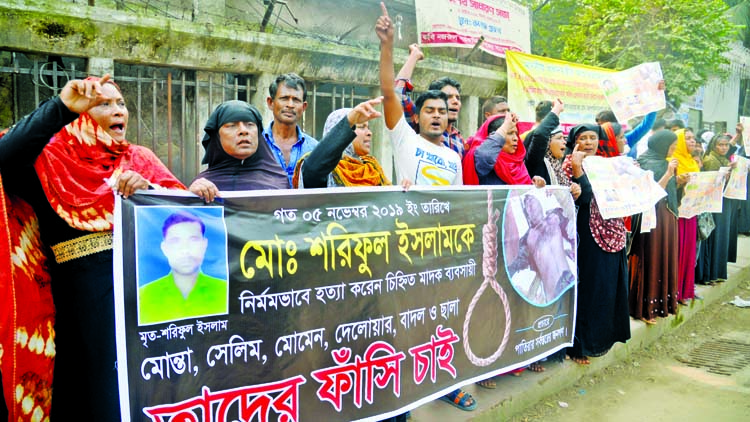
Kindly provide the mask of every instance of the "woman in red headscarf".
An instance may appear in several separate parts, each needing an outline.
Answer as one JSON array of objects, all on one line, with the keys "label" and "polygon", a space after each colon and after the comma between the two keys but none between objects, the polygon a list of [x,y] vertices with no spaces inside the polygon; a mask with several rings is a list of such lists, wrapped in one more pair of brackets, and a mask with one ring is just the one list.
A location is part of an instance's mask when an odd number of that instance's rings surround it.
[{"label": "woman in red headscarf", "polygon": [[[1,295],[7,303],[7,293],[21,291],[24,274],[33,273],[33,281],[41,286],[50,283],[45,270],[49,270],[54,310],[42,323],[15,321],[16,334],[28,333],[27,347],[40,358],[54,359],[54,381],[42,362],[35,368],[22,368],[21,351],[1,332],[4,355],[2,362],[3,391],[12,421],[28,413],[28,405],[40,419],[63,420],[120,420],[116,365],[113,281],[112,235],[114,207],[113,189],[125,198],[141,189],[162,188],[185,188],[149,149],[126,142],[128,112],[119,88],[107,77],[69,81],[58,96],[44,103],[10,130],[0,141],[0,173],[2,177],[2,215],[6,222],[15,218],[19,224],[2,224],[3,230],[10,242],[0,245],[0,262],[13,262],[13,271],[0,274]],[[11,305],[16,310],[48,303],[44,297],[16,297]],[[38,239],[53,252],[48,258],[43,257]],[[31,206],[19,214],[18,198]],[[19,242],[26,252],[14,247]],[[22,241],[15,242],[20,231]],[[39,235],[35,234],[37,218]],[[24,236],[33,240],[29,245]]]},{"label": "woman in red headscarf", "polygon": [[514,185],[533,184],[539,187],[545,186],[544,179],[538,176],[531,178],[525,164],[526,150],[518,135],[516,115],[511,113],[508,119],[505,114],[491,116],[468,141],[469,149],[464,156],[462,164],[464,185]]},{"label": "woman in red headscarf", "polygon": [[[539,176],[530,177],[525,161],[526,151],[524,144],[519,138],[516,124],[518,119],[514,113],[496,115],[489,117],[474,135],[467,140],[468,149],[462,161],[463,179],[465,185],[529,185],[533,184],[538,187],[545,187],[545,180]],[[496,388],[496,382],[491,378],[477,382],[477,385],[491,389]],[[525,368],[521,368],[510,372],[515,375],[520,374]],[[543,158],[544,151],[540,151]]]}]

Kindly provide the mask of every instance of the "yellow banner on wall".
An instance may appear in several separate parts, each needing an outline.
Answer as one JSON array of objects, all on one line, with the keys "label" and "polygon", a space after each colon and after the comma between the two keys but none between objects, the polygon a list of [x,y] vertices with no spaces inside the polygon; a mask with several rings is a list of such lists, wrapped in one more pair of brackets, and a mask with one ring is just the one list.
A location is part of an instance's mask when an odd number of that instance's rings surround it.
[{"label": "yellow banner on wall", "polygon": [[540,101],[558,98],[565,104],[565,110],[560,117],[561,124],[573,125],[585,122],[594,122],[594,117],[598,112],[610,108],[600,86],[600,79],[616,71],[608,69],[584,65],[512,51],[507,51],[506,57],[508,80],[508,102],[512,111],[518,114],[520,122],[535,122],[535,106]]}]

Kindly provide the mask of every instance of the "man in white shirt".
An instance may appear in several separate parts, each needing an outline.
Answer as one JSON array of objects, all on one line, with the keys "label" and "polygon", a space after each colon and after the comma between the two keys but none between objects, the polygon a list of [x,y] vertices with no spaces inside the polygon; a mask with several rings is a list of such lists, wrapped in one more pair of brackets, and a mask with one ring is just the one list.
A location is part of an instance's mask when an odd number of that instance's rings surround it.
[{"label": "man in white shirt", "polygon": [[405,120],[400,99],[395,91],[393,57],[393,25],[386,27],[376,26],[376,32],[381,41],[380,56],[380,83],[383,96],[385,122],[389,132],[393,146],[393,152],[396,166],[397,180],[410,179],[417,185],[462,185],[461,156],[443,144],[443,135],[448,125],[448,107],[446,94],[438,90],[428,91],[418,97],[415,104],[418,117],[419,135],[414,131]]},{"label": "man in white shirt", "polygon": [[[389,17],[385,5],[381,2],[382,14],[376,23],[375,29],[380,42],[380,84],[383,97],[384,117],[392,142],[398,180],[409,179],[416,185],[463,185],[461,159],[458,153],[443,144],[443,135],[448,125],[448,107],[446,94],[437,90],[429,91],[419,96],[415,103],[420,134],[410,127],[405,119],[400,99],[396,93],[394,82],[393,50],[394,26]],[[476,409],[477,403],[472,396],[459,388],[440,398],[445,401],[463,410],[470,411]],[[396,421],[405,420],[406,414],[396,416]]]}]

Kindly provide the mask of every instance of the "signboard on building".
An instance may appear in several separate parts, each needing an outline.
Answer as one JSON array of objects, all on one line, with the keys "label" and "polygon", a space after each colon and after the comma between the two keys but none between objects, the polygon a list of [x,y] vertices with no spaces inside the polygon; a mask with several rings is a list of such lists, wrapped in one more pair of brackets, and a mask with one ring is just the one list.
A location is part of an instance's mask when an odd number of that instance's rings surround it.
[{"label": "signboard on building", "polygon": [[530,52],[530,21],[528,8],[510,0],[415,0],[418,38],[421,46],[448,47],[460,47],[473,48],[481,40],[478,48],[490,54],[504,58],[506,51]]}]

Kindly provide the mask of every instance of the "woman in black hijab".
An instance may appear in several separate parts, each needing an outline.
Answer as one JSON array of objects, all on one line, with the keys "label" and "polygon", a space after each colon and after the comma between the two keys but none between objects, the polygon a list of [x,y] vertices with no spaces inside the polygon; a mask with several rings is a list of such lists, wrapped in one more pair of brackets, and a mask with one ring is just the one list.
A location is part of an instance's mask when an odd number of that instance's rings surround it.
[{"label": "woman in black hijab", "polygon": [[650,324],[655,323],[655,317],[663,317],[676,313],[679,260],[678,259],[678,203],[675,176],[678,163],[677,158],[667,159],[672,156],[677,140],[677,135],[669,130],[663,129],[653,133],[648,142],[648,150],[637,159],[642,169],[652,171],[654,178],[668,194],[656,204],[656,227],[649,232],[634,234],[629,263],[630,273],[630,287],[629,296],[631,316]]},{"label": "woman in black hijab", "polygon": [[[732,227],[735,223],[734,221],[737,217],[736,200],[728,198],[722,198],[722,212],[712,214],[715,223],[715,227],[710,236],[703,243],[702,249],[704,250],[700,258],[699,267],[696,271],[696,282],[703,284],[711,284],[724,281],[728,278],[727,263],[734,262],[731,252],[732,241],[736,239],[736,234],[732,234]],[[717,171],[723,167],[735,167],[737,162],[729,159],[735,150],[731,142],[731,134],[717,134],[710,141],[703,159],[703,171]]]},{"label": "woman in black hijab", "polygon": [[204,128],[205,133],[202,142],[206,152],[202,164],[208,164],[208,168],[196,176],[188,189],[210,203],[222,191],[258,190],[263,189],[289,189],[287,173],[280,167],[267,143],[259,136],[263,131],[261,115],[255,107],[243,101],[232,100],[220,104],[210,116]]},{"label": "woman in black hijab", "polygon": [[580,186],[581,192],[575,203],[578,208],[577,218],[578,248],[578,289],[574,344],[566,352],[574,362],[585,365],[590,364],[589,357],[604,356],[616,342],[625,343],[630,337],[630,320],[628,314],[628,287],[625,225],[621,218],[604,219],[599,211],[588,176],[584,171],[582,165],[584,157],[616,153],[616,147],[604,149],[604,145],[611,145],[611,138],[603,139],[601,128],[595,124],[582,124],[572,128],[568,135],[567,147],[572,153],[565,158],[562,167],[567,177]]}]

